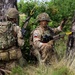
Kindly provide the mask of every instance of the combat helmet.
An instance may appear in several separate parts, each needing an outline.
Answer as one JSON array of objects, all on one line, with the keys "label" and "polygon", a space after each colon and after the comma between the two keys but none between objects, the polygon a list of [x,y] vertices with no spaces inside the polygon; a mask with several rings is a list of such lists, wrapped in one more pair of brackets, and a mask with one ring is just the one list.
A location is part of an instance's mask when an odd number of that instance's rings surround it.
[{"label": "combat helmet", "polygon": [[36,19],[37,19],[37,22],[39,22],[43,20],[50,21],[50,18],[48,14],[44,12],[44,13],[39,14]]},{"label": "combat helmet", "polygon": [[7,11],[6,16],[9,18],[16,18],[20,15],[19,14],[16,8],[9,8]]}]

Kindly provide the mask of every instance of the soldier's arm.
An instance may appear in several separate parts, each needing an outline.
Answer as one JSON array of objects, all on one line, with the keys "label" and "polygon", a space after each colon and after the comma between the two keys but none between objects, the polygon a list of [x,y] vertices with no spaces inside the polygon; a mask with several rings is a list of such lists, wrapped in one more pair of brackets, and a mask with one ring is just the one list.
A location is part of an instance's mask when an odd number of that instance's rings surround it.
[{"label": "soldier's arm", "polygon": [[19,26],[15,26],[14,28],[14,32],[16,32],[17,36],[18,47],[19,46],[23,46],[24,44],[24,40],[21,32],[21,28]]},{"label": "soldier's arm", "polygon": [[39,30],[35,30],[33,33],[33,43],[36,48],[40,48],[43,49],[45,47],[49,47],[47,46],[52,47],[52,43],[48,44],[50,43],[45,43],[41,42],[41,32]]},{"label": "soldier's arm", "polygon": [[55,32],[53,33],[57,33],[61,31],[62,31],[62,30],[61,26],[56,27],[58,28],[53,28],[51,29]]},{"label": "soldier's arm", "polygon": [[58,27],[53,29],[54,33],[56,33],[60,31],[62,31],[63,28],[67,20],[65,17],[61,22],[59,26]]},{"label": "soldier's arm", "polygon": [[39,49],[41,47],[43,43],[41,41],[41,34],[39,30],[35,30],[33,33],[33,42],[34,46],[38,47]]}]

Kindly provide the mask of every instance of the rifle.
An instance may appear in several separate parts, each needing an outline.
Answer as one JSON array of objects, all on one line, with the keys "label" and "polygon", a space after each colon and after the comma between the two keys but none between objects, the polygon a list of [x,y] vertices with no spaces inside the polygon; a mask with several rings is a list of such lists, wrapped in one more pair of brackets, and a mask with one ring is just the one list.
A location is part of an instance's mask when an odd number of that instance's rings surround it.
[{"label": "rifle", "polygon": [[23,26],[21,30],[23,36],[25,36],[26,30],[26,28],[28,24],[31,17],[30,15],[28,18],[27,16],[27,19],[23,22]]},{"label": "rifle", "polygon": [[40,42],[46,43],[50,41],[50,40],[54,40],[55,41],[59,39],[64,37],[65,35],[69,35],[73,33],[71,32],[65,32],[67,33],[60,34],[53,36],[44,35],[42,38],[44,39]]},{"label": "rifle", "polygon": [[30,13],[30,17],[29,15],[23,23],[23,26],[21,30],[23,36],[25,36],[26,30],[26,28],[28,24],[30,19],[34,13],[34,8],[33,8]]},{"label": "rifle", "polygon": [[53,36],[53,40],[55,41],[59,39],[64,37],[66,34],[64,33],[62,34],[60,34]]},{"label": "rifle", "polygon": [[54,41],[64,37],[66,35],[64,34],[57,34],[59,35],[52,36],[44,35],[42,38],[44,39],[40,42],[46,43],[50,41],[50,40],[54,40]]},{"label": "rifle", "polygon": [[64,37],[66,34],[68,36],[72,34],[72,32],[65,32],[67,33],[60,34],[53,36],[53,40],[57,40]]}]

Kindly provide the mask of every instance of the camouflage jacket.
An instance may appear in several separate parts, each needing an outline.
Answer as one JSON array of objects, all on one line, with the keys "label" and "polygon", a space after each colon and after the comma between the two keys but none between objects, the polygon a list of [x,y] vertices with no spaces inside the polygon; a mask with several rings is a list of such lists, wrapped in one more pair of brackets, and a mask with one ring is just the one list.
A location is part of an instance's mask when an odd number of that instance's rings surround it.
[{"label": "camouflage jacket", "polygon": [[10,22],[0,22],[0,49],[7,49],[11,47],[16,45],[17,42],[18,46],[23,46],[24,44],[24,40],[22,36],[21,29],[20,27],[15,24],[13,24]]},{"label": "camouflage jacket", "polygon": [[47,26],[48,27],[44,30],[45,29],[42,29],[39,25],[36,29],[31,32],[32,39],[31,37],[30,40],[30,45],[34,46],[38,48],[42,47],[43,44],[42,39],[43,35],[47,35],[46,34],[51,36],[56,35],[54,34],[58,32],[61,31],[61,29],[59,25],[57,28],[51,28]]}]

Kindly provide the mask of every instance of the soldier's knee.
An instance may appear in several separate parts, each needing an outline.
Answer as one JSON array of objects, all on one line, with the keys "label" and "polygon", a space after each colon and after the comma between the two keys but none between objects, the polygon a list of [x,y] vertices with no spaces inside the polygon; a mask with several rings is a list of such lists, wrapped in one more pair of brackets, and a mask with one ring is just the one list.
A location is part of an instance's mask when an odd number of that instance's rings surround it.
[{"label": "soldier's knee", "polygon": [[27,62],[26,61],[22,56],[18,61],[18,64],[22,67],[26,66]]}]

